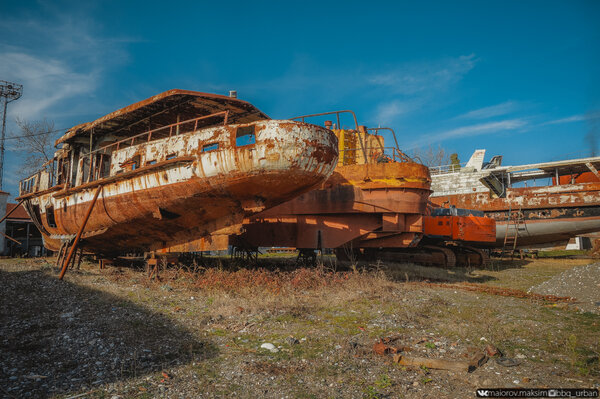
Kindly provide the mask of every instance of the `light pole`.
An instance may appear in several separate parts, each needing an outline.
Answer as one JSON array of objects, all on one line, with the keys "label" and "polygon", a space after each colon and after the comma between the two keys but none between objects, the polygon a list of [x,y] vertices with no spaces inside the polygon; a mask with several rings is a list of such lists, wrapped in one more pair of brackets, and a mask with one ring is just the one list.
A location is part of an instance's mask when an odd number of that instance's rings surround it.
[{"label": "light pole", "polygon": [[21,97],[22,93],[23,86],[19,84],[9,82],[0,80],[0,97],[4,99],[3,116],[2,129],[0,139],[0,190],[2,190],[3,176],[4,165],[5,139],[6,116],[8,103],[9,103],[18,99]]}]

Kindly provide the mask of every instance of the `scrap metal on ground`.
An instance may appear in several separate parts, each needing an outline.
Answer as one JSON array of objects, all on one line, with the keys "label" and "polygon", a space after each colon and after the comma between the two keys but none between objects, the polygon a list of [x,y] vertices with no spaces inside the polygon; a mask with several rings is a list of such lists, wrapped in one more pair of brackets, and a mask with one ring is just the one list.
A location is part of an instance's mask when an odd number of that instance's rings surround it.
[{"label": "scrap metal on ground", "polygon": [[[449,370],[457,372],[472,372],[477,368],[483,365],[488,359],[488,348],[484,351],[478,350],[471,354],[464,354],[470,359],[466,360],[451,360],[421,357],[407,356],[404,352],[412,351],[411,347],[403,345],[395,346],[394,344],[402,338],[400,337],[389,337],[385,338],[380,338],[373,346],[373,351],[380,356],[393,355],[394,362],[404,366],[432,369],[438,369]],[[499,352],[495,352],[492,356],[499,354]]]}]

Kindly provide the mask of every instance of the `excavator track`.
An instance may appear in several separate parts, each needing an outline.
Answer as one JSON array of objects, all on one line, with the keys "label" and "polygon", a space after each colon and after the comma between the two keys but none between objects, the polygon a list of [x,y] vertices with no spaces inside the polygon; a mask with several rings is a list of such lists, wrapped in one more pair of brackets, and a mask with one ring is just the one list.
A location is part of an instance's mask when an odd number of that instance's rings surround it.
[{"label": "excavator track", "polygon": [[457,265],[463,267],[487,267],[490,263],[490,258],[488,252],[484,250],[475,247],[467,246],[457,246],[452,248],[456,255],[457,259]]},{"label": "excavator track", "polygon": [[412,263],[429,266],[448,267],[455,267],[457,264],[457,258],[455,253],[450,248],[432,245],[414,248],[394,249],[383,249],[362,251],[357,249],[351,251],[342,247],[335,249],[337,259],[341,261],[384,261],[400,263]]}]

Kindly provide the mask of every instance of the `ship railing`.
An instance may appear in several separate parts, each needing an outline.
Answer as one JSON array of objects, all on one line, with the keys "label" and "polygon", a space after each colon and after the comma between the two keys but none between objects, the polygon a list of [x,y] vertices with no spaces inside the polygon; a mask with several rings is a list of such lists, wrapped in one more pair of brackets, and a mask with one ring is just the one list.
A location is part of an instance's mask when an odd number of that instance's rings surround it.
[{"label": "ship railing", "polygon": [[[359,129],[357,118],[355,114],[352,110],[341,110],[337,111],[333,111],[313,114],[304,115],[296,117],[290,118],[292,120],[300,120],[305,123],[305,119],[310,118],[329,115],[335,115],[337,123],[336,128],[341,129],[340,119],[340,115],[346,113],[350,114],[353,118],[355,126],[354,131],[357,136],[361,149],[365,158],[367,158],[367,155],[365,145],[361,137],[358,133]],[[331,129],[331,126],[326,125],[326,127]]]},{"label": "ship railing", "polygon": [[109,156],[114,151],[140,144],[152,141],[181,135],[197,131],[201,127],[206,127],[198,124],[203,121],[212,118],[219,117],[223,117],[223,126],[227,125],[229,120],[229,110],[226,110],[183,121],[178,122],[147,131],[112,143],[94,150],[84,156],[88,159],[86,166],[88,170],[84,174],[83,182],[88,183],[106,177],[109,172],[105,167],[106,163],[105,155]]},{"label": "ship railing", "polygon": [[[304,115],[292,118],[292,120],[301,120],[303,123],[308,118],[331,115],[335,115],[337,123],[334,128],[341,129],[343,128],[341,124],[340,115],[346,113],[352,116],[354,123],[354,129],[355,134],[361,133],[361,128],[359,127],[356,115],[352,110],[341,110],[339,111],[332,111],[328,112]],[[375,128],[367,128],[366,131],[378,132],[384,130],[391,132],[396,147],[379,147],[382,151],[387,150],[391,150],[392,154],[392,159],[397,162],[415,162],[410,157],[400,150],[400,149],[395,131],[391,128],[387,127],[379,127]],[[367,158],[367,152],[374,148],[367,148],[360,135],[358,135],[359,143],[361,147],[360,149],[350,149],[342,150],[353,152],[358,151],[362,151],[365,158]],[[331,128],[331,126],[326,125],[326,127]]]},{"label": "ship railing", "polygon": [[382,130],[385,130],[391,132],[395,144],[395,148],[393,148],[394,152],[394,157],[399,159],[399,162],[413,162],[415,161],[400,149],[395,131],[391,128],[387,127],[378,127],[376,128],[368,128],[367,131],[373,131],[377,133]]},{"label": "ship railing", "polygon": [[134,136],[129,137],[104,146],[92,151],[90,154],[101,153],[107,153],[109,149],[117,150],[145,142],[147,142],[188,133],[196,131],[199,127],[198,125],[200,121],[211,118],[222,116],[224,117],[223,125],[227,125],[229,117],[229,110],[228,110],[178,122],[158,128],[147,131]]},{"label": "ship railing", "polygon": [[57,185],[55,170],[56,159],[51,159],[42,165],[42,168],[29,177],[22,179],[19,183],[19,196],[45,190],[53,187]]},{"label": "ship railing", "polygon": [[348,113],[352,115],[354,122],[355,126],[355,130],[359,130],[359,124],[358,126],[357,118],[354,112],[350,110],[342,110],[338,111],[333,111],[321,113],[312,114],[304,115],[292,118],[289,119],[294,120],[300,120],[304,123],[306,118],[312,118],[320,116],[332,115],[336,115],[336,119],[337,123],[336,127],[341,129],[340,118],[340,114]]},{"label": "ship railing", "polygon": [[436,166],[431,166],[429,167],[431,176],[432,175],[437,175],[453,173],[460,171],[462,167],[466,166],[466,161],[465,163]]},{"label": "ship railing", "polygon": [[39,174],[37,173],[33,175],[20,181],[19,190],[19,195],[22,195],[31,193],[37,191],[36,187],[38,183],[39,179]]},{"label": "ship railing", "polygon": [[370,147],[364,148],[367,156],[362,159],[357,158],[358,152],[362,153],[363,149],[361,148],[350,148],[339,150],[339,159],[338,164],[343,165],[368,163],[366,164],[379,163],[387,163],[394,162],[398,163],[409,162],[415,162],[396,147],[388,147],[376,146],[374,147]]}]

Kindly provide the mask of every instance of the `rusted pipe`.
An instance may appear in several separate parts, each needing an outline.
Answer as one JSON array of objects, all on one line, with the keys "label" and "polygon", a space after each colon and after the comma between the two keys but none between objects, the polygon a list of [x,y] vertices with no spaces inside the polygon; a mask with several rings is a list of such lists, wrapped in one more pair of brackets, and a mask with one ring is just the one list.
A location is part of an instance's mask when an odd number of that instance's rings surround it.
[{"label": "rusted pipe", "polygon": [[400,147],[399,146],[395,132],[392,128],[384,127],[379,127],[377,128],[368,128],[367,131],[373,131],[377,132],[381,130],[387,130],[391,132],[394,139],[395,144],[397,149],[399,150]]},{"label": "rusted pipe", "polygon": [[68,255],[65,261],[63,262],[62,269],[59,276],[59,280],[62,280],[70,262],[75,250],[76,250],[78,244],[84,229],[88,221],[94,206],[101,191],[104,186],[99,186],[96,191],[96,192],[88,209],[84,219],[82,225],[79,230],[72,245]]},{"label": "rusted pipe", "polygon": [[[358,130],[358,124],[356,116],[354,112],[350,110],[342,110],[338,111],[333,111],[321,113],[312,114],[306,115],[290,118],[292,120],[301,119],[304,123],[304,119],[307,118],[319,116],[330,115],[336,114],[339,118],[340,113],[350,113],[352,116],[354,120],[355,124],[355,130]],[[338,120],[338,129],[341,129],[341,126],[339,126],[339,119]]]}]

